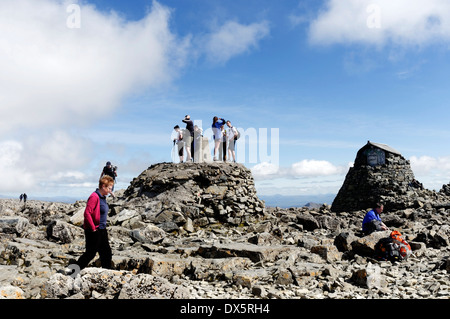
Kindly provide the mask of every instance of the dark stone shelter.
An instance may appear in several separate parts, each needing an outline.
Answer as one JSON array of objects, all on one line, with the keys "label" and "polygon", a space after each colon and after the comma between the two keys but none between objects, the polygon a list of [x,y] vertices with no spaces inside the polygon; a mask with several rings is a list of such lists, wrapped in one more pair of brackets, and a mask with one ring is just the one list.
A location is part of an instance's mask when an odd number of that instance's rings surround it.
[{"label": "dark stone shelter", "polygon": [[410,162],[403,157],[398,151],[387,145],[368,141],[357,153],[353,166],[349,169],[344,182],[332,204],[331,210],[337,212],[363,210],[372,208],[376,202],[380,201],[385,204],[385,208],[392,209],[401,209],[403,205],[403,201],[397,201],[398,198],[414,192],[413,182],[415,178],[410,166]]}]

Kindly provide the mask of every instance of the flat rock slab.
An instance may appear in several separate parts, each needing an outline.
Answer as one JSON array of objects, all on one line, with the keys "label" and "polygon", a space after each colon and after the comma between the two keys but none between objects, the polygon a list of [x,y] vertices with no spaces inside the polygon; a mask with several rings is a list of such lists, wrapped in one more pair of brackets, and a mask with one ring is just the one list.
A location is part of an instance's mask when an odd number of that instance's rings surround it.
[{"label": "flat rock slab", "polygon": [[244,257],[249,258],[252,262],[272,261],[276,260],[281,255],[279,254],[288,253],[294,249],[295,251],[295,247],[283,246],[258,246],[253,244],[243,243],[232,243],[228,244],[216,244],[208,246],[204,245],[200,246],[198,250],[197,249],[197,254],[205,258],[219,258],[240,257]]}]

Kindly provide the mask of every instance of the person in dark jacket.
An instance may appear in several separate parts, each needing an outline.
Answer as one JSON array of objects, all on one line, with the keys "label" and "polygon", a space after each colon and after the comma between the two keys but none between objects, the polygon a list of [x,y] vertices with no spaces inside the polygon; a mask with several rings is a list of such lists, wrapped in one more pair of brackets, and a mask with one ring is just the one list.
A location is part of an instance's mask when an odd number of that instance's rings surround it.
[{"label": "person in dark jacket", "polygon": [[[109,160],[106,164],[106,166],[104,167],[100,177],[101,178],[106,175],[107,175],[113,178],[114,183],[116,183],[115,182],[117,175],[117,167],[112,165],[112,164]],[[112,191],[114,191],[114,185],[113,186]]]}]

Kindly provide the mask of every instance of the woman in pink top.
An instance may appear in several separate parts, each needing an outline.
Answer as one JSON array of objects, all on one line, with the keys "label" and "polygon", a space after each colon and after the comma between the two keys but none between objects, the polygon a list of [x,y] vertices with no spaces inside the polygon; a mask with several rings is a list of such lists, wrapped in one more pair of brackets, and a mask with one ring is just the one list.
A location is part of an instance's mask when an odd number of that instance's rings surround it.
[{"label": "woman in pink top", "polygon": [[108,236],[106,228],[107,215],[109,210],[106,200],[106,196],[112,192],[114,181],[112,177],[105,175],[99,180],[99,188],[91,194],[87,202],[84,214],[84,223],[83,227],[85,231],[86,247],[85,253],[81,256],[77,262],[77,264],[81,269],[85,268],[98,252],[100,256],[101,264],[102,268],[111,268],[112,253],[109,245]]}]

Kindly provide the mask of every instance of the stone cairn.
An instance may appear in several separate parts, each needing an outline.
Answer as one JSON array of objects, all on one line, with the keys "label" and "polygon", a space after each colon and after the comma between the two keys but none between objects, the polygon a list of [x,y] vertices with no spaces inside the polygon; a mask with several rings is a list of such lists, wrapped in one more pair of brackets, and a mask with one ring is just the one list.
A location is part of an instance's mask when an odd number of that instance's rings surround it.
[{"label": "stone cairn", "polygon": [[354,166],[349,169],[343,184],[332,204],[332,211],[338,212],[347,211],[354,211],[373,207],[376,202],[380,202],[384,203],[385,209],[392,210],[421,207],[427,202],[433,201],[433,207],[450,207],[449,200],[445,193],[446,187],[438,193],[422,188],[420,183],[415,180],[414,174],[410,166],[410,162],[403,157],[398,151],[384,144],[369,142],[358,151],[354,162]]},{"label": "stone cairn", "polygon": [[184,226],[188,227],[203,226],[216,223],[225,223],[236,225],[251,221],[254,216],[261,215],[266,205],[257,196],[251,171],[241,164],[217,162],[218,163],[186,163],[182,164],[164,163],[156,164],[150,167],[133,180],[124,194],[126,206],[131,206],[150,219],[163,223],[168,227]]}]

